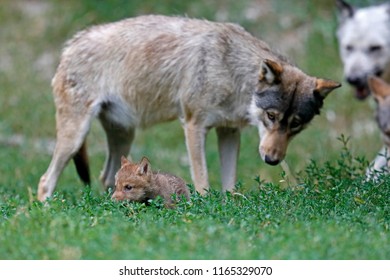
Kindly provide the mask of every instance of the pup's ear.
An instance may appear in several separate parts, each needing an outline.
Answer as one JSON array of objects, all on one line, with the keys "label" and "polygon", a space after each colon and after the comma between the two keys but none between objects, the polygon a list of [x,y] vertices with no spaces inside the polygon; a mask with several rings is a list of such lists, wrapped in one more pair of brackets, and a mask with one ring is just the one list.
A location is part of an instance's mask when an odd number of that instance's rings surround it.
[{"label": "pup's ear", "polygon": [[259,81],[261,82],[265,82],[269,84],[275,84],[280,83],[281,80],[280,77],[283,70],[283,66],[278,63],[268,59],[266,59],[262,61],[260,69],[259,77]]},{"label": "pup's ear", "polygon": [[126,157],[122,155],[121,160],[121,166],[125,165],[126,164],[130,164],[131,163]]},{"label": "pup's ear", "polygon": [[351,18],[354,16],[355,12],[355,8],[351,5],[345,1],[341,0],[337,0],[336,3],[337,9],[338,7],[338,18],[340,23],[343,23],[346,19]]},{"label": "pup's ear", "polygon": [[326,98],[329,93],[333,90],[339,87],[341,87],[341,84],[337,82],[331,80],[321,79],[316,79],[316,86],[314,90],[314,94],[319,96],[323,99]]},{"label": "pup's ear", "polygon": [[143,157],[139,164],[139,166],[137,170],[137,173],[140,175],[146,175],[150,173],[151,169],[150,163],[148,159],[145,157]]},{"label": "pup's ear", "polygon": [[390,85],[381,79],[373,76],[372,76],[368,78],[368,84],[371,92],[376,100],[376,101],[380,102],[388,96],[390,95]]}]

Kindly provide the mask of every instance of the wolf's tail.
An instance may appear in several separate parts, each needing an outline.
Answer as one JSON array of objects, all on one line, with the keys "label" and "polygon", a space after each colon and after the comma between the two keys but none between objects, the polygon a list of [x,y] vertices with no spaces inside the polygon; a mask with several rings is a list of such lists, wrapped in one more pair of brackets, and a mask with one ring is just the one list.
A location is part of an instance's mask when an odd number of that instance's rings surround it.
[{"label": "wolf's tail", "polygon": [[82,145],[76,154],[74,155],[73,159],[78,175],[85,185],[90,185],[91,183],[90,176],[89,163],[88,159],[87,146],[85,140]]}]

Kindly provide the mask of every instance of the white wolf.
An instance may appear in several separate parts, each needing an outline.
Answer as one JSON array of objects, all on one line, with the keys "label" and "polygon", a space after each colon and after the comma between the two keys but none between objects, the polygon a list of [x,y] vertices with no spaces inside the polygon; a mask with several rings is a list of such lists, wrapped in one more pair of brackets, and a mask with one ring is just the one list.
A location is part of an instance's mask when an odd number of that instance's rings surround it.
[{"label": "white wolf", "polygon": [[[348,83],[355,88],[355,97],[361,100],[363,100],[370,95],[370,88],[368,85],[368,77],[373,76],[380,77],[390,83],[390,2],[362,8],[358,8],[354,7],[342,0],[336,1],[339,12],[339,26],[337,32],[341,59],[344,65],[344,75]],[[388,155],[387,147],[383,147],[367,172],[367,177],[371,178],[373,170],[378,170],[387,169]]]},{"label": "white wolf", "polygon": [[357,8],[352,6],[346,2],[341,0],[337,0],[337,4],[339,12],[339,25],[337,33],[339,44],[341,58],[344,65],[344,74],[347,82],[355,88],[355,97],[362,100],[366,98],[370,93],[367,81],[367,76],[375,76],[380,77],[390,83],[390,2],[363,8]]}]

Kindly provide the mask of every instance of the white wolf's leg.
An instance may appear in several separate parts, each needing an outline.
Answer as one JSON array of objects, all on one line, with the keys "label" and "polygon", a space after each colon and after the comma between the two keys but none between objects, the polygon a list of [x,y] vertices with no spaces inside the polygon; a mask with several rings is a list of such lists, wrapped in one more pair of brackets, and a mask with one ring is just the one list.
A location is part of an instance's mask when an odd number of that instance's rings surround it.
[{"label": "white wolf's leg", "polygon": [[236,176],[237,160],[239,152],[240,142],[240,130],[237,128],[218,128],[216,129],[218,140],[218,144],[220,157],[222,185],[223,191],[233,191],[236,181]]},{"label": "white wolf's leg", "polygon": [[385,171],[389,172],[389,168],[388,164],[390,156],[388,148],[384,146],[377,155],[373,162],[370,165],[366,172],[366,178],[369,179],[376,179],[375,171],[376,172]]},{"label": "white wolf's leg", "polygon": [[106,189],[115,186],[115,175],[120,168],[121,164],[121,155],[126,157],[129,153],[131,146],[133,140],[135,135],[135,129],[131,128],[126,129],[120,126],[114,124],[108,120],[103,119],[105,118],[100,118],[103,127],[105,131],[107,140],[108,148],[108,152],[104,166],[103,170],[100,176],[100,179]]},{"label": "white wolf's leg", "polygon": [[191,123],[185,123],[184,126],[186,142],[187,149],[190,161],[192,179],[194,183],[196,190],[201,194],[205,194],[205,192],[209,187],[207,167],[205,152],[205,146],[207,130],[203,127],[198,126]]},{"label": "white wolf's leg", "polygon": [[38,188],[38,199],[42,201],[51,196],[55,188],[60,175],[68,162],[79,150],[82,146],[88,133],[93,116],[90,114],[79,115],[73,112],[69,112],[67,108],[62,110],[57,110],[56,118],[57,136],[55,148],[50,165],[44,175],[41,176]]}]

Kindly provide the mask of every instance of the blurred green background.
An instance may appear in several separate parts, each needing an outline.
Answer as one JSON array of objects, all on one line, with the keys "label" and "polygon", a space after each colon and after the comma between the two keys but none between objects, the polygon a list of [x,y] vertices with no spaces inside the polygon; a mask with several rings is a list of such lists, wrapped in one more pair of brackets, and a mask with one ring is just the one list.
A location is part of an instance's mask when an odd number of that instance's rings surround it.
[{"label": "blurred green background", "polygon": [[[30,189],[35,196],[37,183],[49,164],[55,139],[54,106],[51,91],[50,82],[58,63],[63,43],[77,31],[92,25],[144,14],[180,15],[219,21],[237,22],[254,35],[261,38],[286,55],[308,74],[343,82],[342,65],[339,58],[335,33],[337,25],[335,0],[307,1],[262,0],[192,1],[170,0],[161,1],[147,0],[80,1],[72,0],[2,0],[0,9],[0,187],[26,196]],[[378,130],[373,118],[373,101],[361,102],[354,99],[348,85],[343,83],[343,87],[332,93],[327,99],[320,116],[290,144],[286,161],[294,173],[303,169],[311,159],[320,162],[338,158],[342,145],[337,139],[342,133],[350,138],[349,147],[354,154],[364,156],[369,160],[373,159],[382,145]],[[137,160],[144,155],[149,157],[154,168],[172,172],[190,181],[190,174],[183,133],[178,121],[160,125],[144,131],[138,131],[131,155]],[[238,171],[238,179],[244,189],[250,189],[258,184],[253,180],[258,176],[262,179],[277,182],[281,179],[282,167],[271,167],[262,162],[257,152],[259,140],[256,127],[249,127],[243,131]],[[88,139],[94,189],[101,190],[98,176],[104,162],[106,142],[100,124],[95,121]],[[218,157],[215,132],[211,130],[207,144],[207,156],[211,184],[216,189],[220,186]],[[58,191],[76,191],[81,186],[73,166],[69,165],[58,183]],[[374,1],[349,1],[359,5],[365,5]]]}]

